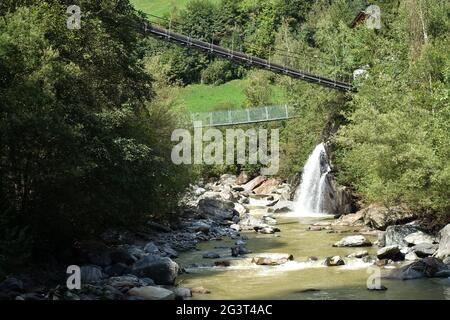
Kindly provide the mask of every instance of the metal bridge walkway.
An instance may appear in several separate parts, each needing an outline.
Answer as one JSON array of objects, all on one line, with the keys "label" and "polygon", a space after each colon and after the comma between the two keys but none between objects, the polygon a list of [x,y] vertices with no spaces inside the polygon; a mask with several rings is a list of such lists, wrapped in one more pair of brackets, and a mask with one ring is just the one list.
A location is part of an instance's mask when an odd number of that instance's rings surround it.
[{"label": "metal bridge walkway", "polygon": [[283,106],[276,106],[258,107],[212,112],[196,113],[190,114],[193,122],[194,128],[205,127],[209,127],[230,126],[246,124],[286,120],[294,117],[293,109],[285,105]]},{"label": "metal bridge walkway", "polygon": [[173,42],[177,44],[197,49],[217,56],[226,58],[238,63],[244,64],[263,69],[266,69],[276,73],[281,74],[306,81],[323,86],[342,91],[353,91],[353,87],[351,84],[329,79],[285,66],[273,63],[267,60],[255,57],[206,42],[194,39],[188,36],[177,33],[152,25],[148,22],[144,22],[143,30],[145,34],[151,35],[167,41]]}]

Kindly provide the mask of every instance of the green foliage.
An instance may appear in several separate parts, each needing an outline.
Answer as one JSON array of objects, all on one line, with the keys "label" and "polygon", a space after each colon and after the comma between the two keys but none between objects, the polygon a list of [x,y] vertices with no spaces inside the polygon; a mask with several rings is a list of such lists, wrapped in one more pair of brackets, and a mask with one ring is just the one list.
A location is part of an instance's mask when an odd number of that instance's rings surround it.
[{"label": "green foliage", "polygon": [[240,77],[238,74],[239,71],[243,71],[234,67],[232,63],[226,60],[216,60],[210,64],[207,68],[202,71],[201,76],[202,83],[207,84],[220,85],[224,83]]},{"label": "green foliage", "polygon": [[[185,168],[174,166],[170,160],[170,135],[177,122],[167,106],[151,103],[153,92],[151,79],[138,57],[141,37],[131,24],[138,16],[126,0],[100,2],[91,0],[80,1],[84,13],[81,30],[67,30],[66,25],[66,7],[63,1],[50,0],[23,6],[11,6],[0,21],[0,129],[1,133],[0,158],[0,190],[8,209],[0,213],[1,220],[9,221],[0,225],[1,242],[21,235],[33,241],[32,252],[35,257],[45,258],[49,254],[67,251],[75,240],[96,236],[106,228],[138,226],[147,217],[160,217],[173,209],[177,198],[188,183],[189,175]],[[10,209],[16,217],[9,223]],[[16,228],[7,227],[11,222]]]}]

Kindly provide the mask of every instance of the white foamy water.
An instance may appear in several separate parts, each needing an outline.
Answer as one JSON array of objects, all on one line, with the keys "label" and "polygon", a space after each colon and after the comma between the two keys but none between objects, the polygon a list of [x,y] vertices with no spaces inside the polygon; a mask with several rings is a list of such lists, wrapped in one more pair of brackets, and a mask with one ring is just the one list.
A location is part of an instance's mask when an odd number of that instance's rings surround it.
[{"label": "white foamy water", "polygon": [[324,194],[326,191],[326,178],[331,169],[328,163],[328,159],[323,142],[317,146],[309,157],[304,167],[300,185],[296,192],[295,199],[295,208],[294,212],[295,216],[312,216],[329,215],[333,213],[329,212],[325,212],[324,205]]}]

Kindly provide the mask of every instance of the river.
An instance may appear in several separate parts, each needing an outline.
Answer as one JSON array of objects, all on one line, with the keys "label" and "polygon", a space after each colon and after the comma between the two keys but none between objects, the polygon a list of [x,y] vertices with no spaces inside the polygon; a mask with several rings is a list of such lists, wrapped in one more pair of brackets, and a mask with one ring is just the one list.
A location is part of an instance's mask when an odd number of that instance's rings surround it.
[{"label": "river", "polygon": [[[233,264],[229,267],[195,266],[187,269],[188,273],[181,276],[178,281],[185,287],[195,287],[202,286],[210,290],[211,294],[195,295],[193,299],[389,299],[450,299],[450,279],[423,279],[404,281],[383,279],[381,284],[387,287],[388,291],[370,291],[365,287],[369,275],[368,270],[369,264],[364,263],[359,259],[346,259],[345,266],[325,267],[321,262],[325,257],[339,255],[343,257],[362,248],[332,248],[333,243],[352,233],[338,234],[325,231],[306,231],[309,225],[325,218],[289,217],[282,214],[275,215],[281,232],[274,235],[264,235],[253,232],[242,232],[248,237],[247,246],[253,253],[244,258],[232,258],[230,248],[236,240],[227,239],[205,242],[198,245],[198,251],[181,254],[177,262],[184,266],[196,264],[211,264],[216,260],[232,260]],[[260,253],[288,253],[294,255],[294,260],[279,266],[259,266],[251,263],[248,257]],[[221,254],[221,259],[203,259],[202,254],[211,251]],[[366,248],[370,254],[375,254],[377,246]],[[310,256],[318,257],[318,261],[307,261]],[[372,241],[377,240],[369,236]]]}]

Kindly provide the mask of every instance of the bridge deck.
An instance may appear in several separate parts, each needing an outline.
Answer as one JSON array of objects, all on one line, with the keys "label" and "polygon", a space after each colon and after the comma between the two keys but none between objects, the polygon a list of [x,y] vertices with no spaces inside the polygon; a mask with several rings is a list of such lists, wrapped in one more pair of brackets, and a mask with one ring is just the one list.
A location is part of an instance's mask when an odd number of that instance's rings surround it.
[{"label": "bridge deck", "polygon": [[211,112],[197,113],[191,114],[194,127],[208,127],[229,126],[254,123],[268,122],[273,121],[286,120],[294,117],[292,108],[291,108],[286,105],[282,106],[272,106],[253,108],[231,110]]},{"label": "bridge deck", "polygon": [[267,60],[255,57],[239,52],[235,51],[202,41],[158,27],[152,25],[148,23],[144,23],[144,30],[145,34],[149,34],[167,41],[194,48],[211,54],[229,59],[235,62],[269,70],[276,73],[285,75],[334,89],[344,91],[353,91],[354,89],[351,84],[329,79],[285,66],[273,63]]}]

